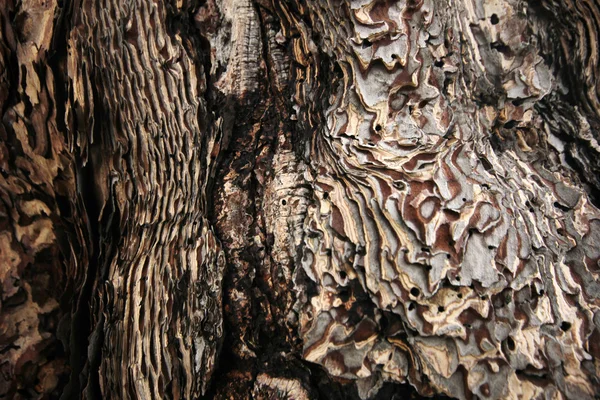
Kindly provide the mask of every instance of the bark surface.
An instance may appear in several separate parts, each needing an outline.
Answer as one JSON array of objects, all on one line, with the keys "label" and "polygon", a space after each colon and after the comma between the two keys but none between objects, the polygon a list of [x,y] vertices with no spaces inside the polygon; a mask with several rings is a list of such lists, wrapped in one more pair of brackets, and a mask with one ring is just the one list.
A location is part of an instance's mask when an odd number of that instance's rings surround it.
[{"label": "bark surface", "polygon": [[0,0],[0,398],[346,399],[435,397],[510,399],[594,399],[600,391],[600,43],[600,5],[597,0],[343,0],[170,0]]}]

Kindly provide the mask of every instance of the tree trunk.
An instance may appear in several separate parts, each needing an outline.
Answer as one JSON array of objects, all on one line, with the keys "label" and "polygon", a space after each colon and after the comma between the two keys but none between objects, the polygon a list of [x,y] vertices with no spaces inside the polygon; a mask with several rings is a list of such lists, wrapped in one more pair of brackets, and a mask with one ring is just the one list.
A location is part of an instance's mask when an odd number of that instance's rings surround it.
[{"label": "tree trunk", "polygon": [[0,0],[0,398],[172,399],[385,399],[427,396],[504,399],[593,399],[600,391],[600,5],[597,0],[285,0]]}]

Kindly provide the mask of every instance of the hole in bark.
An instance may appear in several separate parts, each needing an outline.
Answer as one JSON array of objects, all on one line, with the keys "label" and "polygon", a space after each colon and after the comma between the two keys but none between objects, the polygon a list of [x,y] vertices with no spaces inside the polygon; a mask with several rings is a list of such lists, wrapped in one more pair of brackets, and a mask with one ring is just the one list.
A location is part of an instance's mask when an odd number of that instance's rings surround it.
[{"label": "hole in bark", "polygon": [[461,299],[463,298],[463,295],[460,293],[458,293],[457,296],[460,300]]},{"label": "hole in bark", "polygon": [[376,125],[375,130],[379,132],[379,131],[383,130],[382,129],[381,125],[377,124],[379,125]]},{"label": "hole in bark", "polygon": [[560,203],[556,202],[554,202],[554,207],[555,207],[565,212],[572,210],[569,207],[561,205]]},{"label": "hole in bark", "polygon": [[481,385],[479,389],[481,394],[486,397],[490,396],[490,390],[489,385],[490,384],[486,383],[482,385]]},{"label": "hole in bark", "polygon": [[410,294],[415,297],[418,297],[420,293],[420,290],[418,288],[414,287],[410,290]]},{"label": "hole in bark", "polygon": [[446,309],[442,306],[438,306],[438,312],[444,312],[445,310]]},{"label": "hole in bark", "polygon": [[468,200],[466,198],[462,198],[462,201],[465,202]]},{"label": "hole in bark", "polygon": [[505,44],[501,41],[497,41],[490,44],[490,47],[495,50],[507,56],[511,56],[512,54],[510,47]]},{"label": "hole in bark", "polygon": [[424,252],[429,253],[430,251],[430,249],[426,247],[423,247],[420,249]]},{"label": "hole in bark", "polygon": [[557,234],[559,234],[561,236],[565,236],[564,231],[562,228],[558,228],[560,229],[557,229]]},{"label": "hole in bark", "polygon": [[516,349],[516,345],[512,337],[508,336],[506,340],[507,347],[510,351],[514,351]]},{"label": "hole in bark", "polygon": [[343,302],[347,302],[350,298],[350,293],[349,288],[343,287],[339,290],[338,296]]},{"label": "hole in bark", "polygon": [[487,184],[482,184],[481,187],[483,190],[489,190],[490,188],[491,187]]},{"label": "hole in bark", "polygon": [[408,307],[409,312],[410,311],[414,310],[416,306],[415,303],[416,302],[411,302]]},{"label": "hole in bark", "polygon": [[563,321],[560,326],[561,330],[565,331],[565,332],[569,330],[571,327],[571,323],[564,321]]},{"label": "hole in bark", "polygon": [[489,244],[488,249],[491,250],[495,249],[495,246],[490,245]]},{"label": "hole in bark", "polygon": [[406,186],[404,182],[400,181],[394,181],[393,184],[395,187],[401,190],[405,189]]},{"label": "hole in bark", "polygon": [[284,198],[281,202],[281,204],[285,206],[287,203],[287,202]]},{"label": "hole in bark", "polygon": [[329,197],[329,196],[328,192],[324,192],[323,197],[323,199],[328,199]]},{"label": "hole in bark", "polygon": [[460,281],[461,279],[460,275],[457,275],[455,278],[456,281]]},{"label": "hole in bark", "polygon": [[497,14],[492,14],[491,19],[490,17],[492,25],[495,25],[499,23],[499,16],[498,18]]},{"label": "hole in bark", "polygon": [[343,280],[345,280],[347,278],[347,274],[343,271],[339,271],[339,273],[338,273],[340,278]]},{"label": "hole in bark", "polygon": [[520,98],[518,99],[512,100],[511,102],[514,106],[518,107],[522,105],[523,105],[526,100],[527,99]]},{"label": "hole in bark", "polygon": [[367,39],[363,39],[362,44],[362,48],[367,48],[372,46],[372,43]]},{"label": "hole in bark", "polygon": [[410,253],[409,252],[409,250],[407,249],[402,249],[402,251],[406,254]]},{"label": "hole in bark", "polygon": [[511,129],[515,127],[518,123],[518,121],[514,120],[508,120],[504,125],[505,128],[507,129]]},{"label": "hole in bark", "polygon": [[487,171],[493,170],[493,167],[491,163],[485,158],[480,158],[480,162],[481,161],[484,168]]},{"label": "hole in bark", "polygon": [[444,61],[442,60],[437,60],[434,62],[434,66],[439,67],[437,68],[442,68],[444,65]]},{"label": "hole in bark", "polygon": [[451,254],[447,254],[447,259],[451,259],[452,258]]},{"label": "hole in bark", "polygon": [[391,57],[392,59],[396,59],[399,57],[395,54],[392,54]]}]

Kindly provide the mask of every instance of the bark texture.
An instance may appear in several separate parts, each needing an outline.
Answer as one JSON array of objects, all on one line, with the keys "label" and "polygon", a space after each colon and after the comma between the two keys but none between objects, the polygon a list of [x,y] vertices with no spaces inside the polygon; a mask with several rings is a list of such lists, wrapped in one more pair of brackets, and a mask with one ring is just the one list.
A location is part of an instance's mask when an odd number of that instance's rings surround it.
[{"label": "bark texture", "polygon": [[600,5],[597,0],[285,0],[72,0],[0,0],[0,378],[0,398],[229,399],[386,399],[425,396],[503,399],[594,399],[600,391],[600,49]]}]

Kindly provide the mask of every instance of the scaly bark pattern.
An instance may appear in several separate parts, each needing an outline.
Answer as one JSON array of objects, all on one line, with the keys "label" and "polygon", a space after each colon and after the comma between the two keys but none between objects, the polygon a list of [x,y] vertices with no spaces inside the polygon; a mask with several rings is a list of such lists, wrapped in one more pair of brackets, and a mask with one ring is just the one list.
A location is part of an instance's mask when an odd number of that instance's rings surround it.
[{"label": "scaly bark pattern", "polygon": [[[435,1],[388,1],[308,2],[303,22],[288,21],[302,32],[300,43],[294,47],[298,64],[304,61],[309,72],[297,95],[309,118],[315,118],[311,87],[319,86],[319,58],[328,57],[331,71],[339,70],[330,91],[322,95],[330,103],[322,110],[326,123],[315,124],[309,160],[315,203],[308,208],[300,275],[308,276],[298,291],[313,291],[305,303],[300,305],[300,331],[305,359],[323,365],[331,375],[356,380],[362,398],[374,395],[383,380],[409,381],[424,394],[444,393],[459,398],[535,398],[542,397],[593,398],[598,391],[598,352],[593,340],[598,334],[598,277],[600,213],[580,187],[578,175],[563,163],[542,116],[534,106],[565,83],[542,58],[535,30],[522,1]],[[588,89],[584,98],[593,121],[598,115],[594,109],[597,44],[583,43],[590,68],[578,82]],[[302,31],[310,23],[312,32]],[[598,145],[592,134],[589,143]]]},{"label": "scaly bark pattern", "polygon": [[98,208],[99,262],[92,303],[92,330],[85,397],[100,396],[110,398],[197,398],[206,392],[222,337],[222,280],[224,256],[206,216],[207,194],[220,146],[218,124],[206,105],[207,80],[200,52],[199,37],[190,28],[191,4],[141,0],[129,2],[84,0],[73,11],[73,24],[69,38],[68,79],[68,122],[82,143],[82,156],[93,172],[92,184]]},{"label": "scaly bark pattern", "polygon": [[85,211],[76,189],[77,173],[73,138],[65,132],[63,120],[64,103],[60,103],[60,76],[56,79],[53,59],[52,40],[55,33],[54,19],[60,12],[55,0],[29,1],[18,2],[0,1],[0,106],[2,117],[0,128],[0,398],[47,398],[60,396],[69,375],[69,328],[71,312],[77,312],[76,291],[82,286],[87,260],[87,232]]}]

